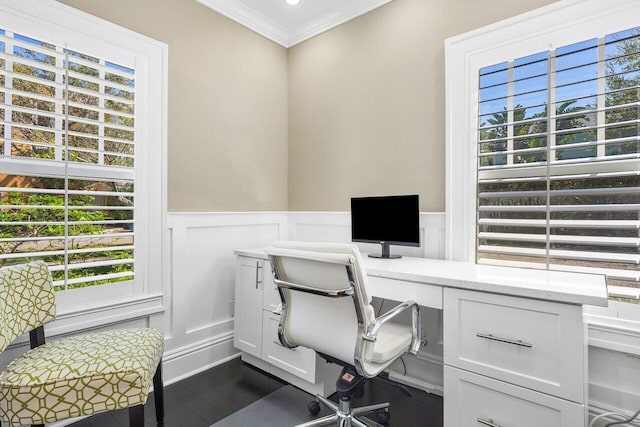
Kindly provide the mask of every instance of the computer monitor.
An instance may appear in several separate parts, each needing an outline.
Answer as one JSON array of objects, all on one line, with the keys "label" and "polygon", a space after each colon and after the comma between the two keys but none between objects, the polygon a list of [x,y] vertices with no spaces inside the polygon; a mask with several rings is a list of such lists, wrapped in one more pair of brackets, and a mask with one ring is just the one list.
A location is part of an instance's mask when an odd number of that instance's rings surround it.
[{"label": "computer monitor", "polygon": [[420,247],[419,224],[419,202],[418,195],[400,195],[394,196],[359,197],[351,199],[351,214],[352,242],[379,243],[383,246],[381,254],[369,254],[370,257],[383,258],[401,258],[401,255],[390,255],[390,245],[411,246]]}]

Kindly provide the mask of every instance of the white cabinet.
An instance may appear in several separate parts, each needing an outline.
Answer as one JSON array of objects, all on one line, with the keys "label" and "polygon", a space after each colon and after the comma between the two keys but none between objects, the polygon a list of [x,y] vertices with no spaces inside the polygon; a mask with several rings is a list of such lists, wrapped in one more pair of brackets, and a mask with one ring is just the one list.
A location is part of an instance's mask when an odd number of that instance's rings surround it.
[{"label": "white cabinet", "polygon": [[328,395],[333,392],[341,367],[334,365],[328,366],[324,361],[319,359],[313,350],[301,347],[290,349],[281,345],[278,336],[279,315],[275,312],[280,302],[279,294],[274,283],[269,261],[261,258],[238,256],[236,262],[234,346],[242,351],[243,360],[287,381],[313,394]]},{"label": "white cabinet", "polygon": [[449,288],[444,292],[444,301],[445,425],[454,427],[483,425],[494,426],[552,426],[573,427],[585,425],[586,379],[586,356],[585,333],[581,306]]},{"label": "white cabinet", "polygon": [[263,317],[262,313],[264,281],[263,277],[265,261],[246,257],[238,257],[236,264],[235,307],[234,332],[234,346],[240,350],[256,357],[261,357],[262,351],[262,329]]}]

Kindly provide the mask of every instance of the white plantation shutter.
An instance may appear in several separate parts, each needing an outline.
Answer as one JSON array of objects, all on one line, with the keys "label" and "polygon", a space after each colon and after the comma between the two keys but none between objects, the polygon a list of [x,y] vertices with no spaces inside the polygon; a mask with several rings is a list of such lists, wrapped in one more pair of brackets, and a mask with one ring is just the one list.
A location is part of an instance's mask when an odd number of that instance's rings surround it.
[{"label": "white plantation shutter", "polygon": [[122,64],[78,52],[71,47],[57,46],[26,35],[0,29],[0,155],[0,265],[8,265],[43,258],[50,266],[58,290],[131,280],[134,274],[135,92],[135,73],[133,64]]},{"label": "white plantation shutter", "polygon": [[636,28],[483,68],[480,72],[476,257],[480,263],[607,274],[611,294],[633,295],[640,285],[640,30]]}]

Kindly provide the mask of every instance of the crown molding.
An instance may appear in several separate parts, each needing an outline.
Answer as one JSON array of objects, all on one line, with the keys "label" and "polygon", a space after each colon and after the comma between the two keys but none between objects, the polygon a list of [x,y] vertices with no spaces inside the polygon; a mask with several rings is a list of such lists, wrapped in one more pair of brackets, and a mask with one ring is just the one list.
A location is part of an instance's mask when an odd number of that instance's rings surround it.
[{"label": "crown molding", "polygon": [[295,31],[288,34],[288,47],[293,46],[326,31],[358,17],[386,4],[394,0],[361,0],[354,4],[338,8],[314,21]]},{"label": "crown molding", "polygon": [[307,24],[292,31],[241,2],[237,0],[195,0],[200,3],[283,46],[288,48],[348,21],[386,4],[394,0],[359,0],[354,3],[336,8],[330,12]]},{"label": "crown molding", "polygon": [[285,47],[288,47],[288,29],[237,0],[195,0],[200,3],[233,20],[263,36]]}]

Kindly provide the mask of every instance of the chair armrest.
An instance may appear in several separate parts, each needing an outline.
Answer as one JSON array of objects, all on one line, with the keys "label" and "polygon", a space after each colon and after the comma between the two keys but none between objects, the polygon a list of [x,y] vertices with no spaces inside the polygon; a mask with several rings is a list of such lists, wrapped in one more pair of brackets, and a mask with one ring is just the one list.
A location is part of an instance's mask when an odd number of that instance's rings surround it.
[{"label": "chair armrest", "polygon": [[375,319],[363,336],[364,340],[372,342],[376,341],[378,333],[383,324],[390,320],[402,312],[410,308],[412,309],[412,340],[409,351],[410,354],[415,355],[418,353],[422,336],[421,328],[422,329],[420,312],[418,304],[413,301],[407,301],[402,303]]}]

